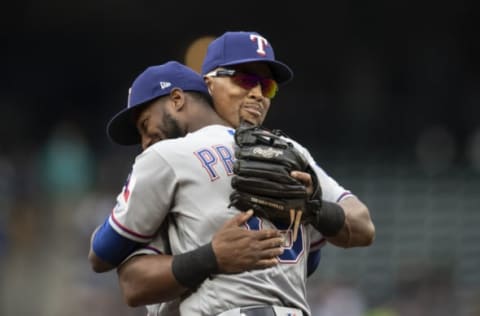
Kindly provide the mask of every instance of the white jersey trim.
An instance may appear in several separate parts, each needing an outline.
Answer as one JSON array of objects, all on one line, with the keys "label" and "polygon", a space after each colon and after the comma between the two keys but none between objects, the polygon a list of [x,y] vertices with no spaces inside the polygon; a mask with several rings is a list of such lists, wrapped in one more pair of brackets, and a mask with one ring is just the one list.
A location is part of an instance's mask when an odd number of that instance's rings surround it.
[{"label": "white jersey trim", "polygon": [[150,236],[144,235],[137,233],[122,225],[115,217],[113,213],[112,213],[109,218],[109,223],[111,226],[116,232],[124,237],[137,242],[143,243],[147,243],[151,241],[154,236],[154,235]]}]

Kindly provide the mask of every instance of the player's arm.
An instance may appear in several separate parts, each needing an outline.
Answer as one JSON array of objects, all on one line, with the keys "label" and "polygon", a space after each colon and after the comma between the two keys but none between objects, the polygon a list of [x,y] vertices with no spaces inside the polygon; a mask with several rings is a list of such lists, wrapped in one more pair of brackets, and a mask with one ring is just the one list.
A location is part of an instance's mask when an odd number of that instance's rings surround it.
[{"label": "player's arm", "polygon": [[158,255],[149,254],[145,255],[138,255],[129,259],[117,268],[117,272],[120,286],[124,300],[128,306],[135,307],[149,304],[165,302],[180,296],[188,290],[177,282],[172,272],[172,263],[173,257],[169,255],[157,254]]},{"label": "player's arm", "polygon": [[[370,245],[373,241],[375,236],[375,228],[370,216],[369,210],[365,204],[361,202],[358,198],[350,194],[346,197],[338,202],[322,201],[322,217],[321,222],[316,225],[318,230],[323,234],[327,241],[337,246],[346,248],[366,246]],[[313,192],[313,183],[310,173],[295,171],[291,175],[304,183],[307,187],[307,192]],[[317,174],[323,172],[320,170],[316,170]],[[326,179],[325,175],[321,178]],[[336,185],[335,181],[331,181]]]},{"label": "player's arm", "polygon": [[189,290],[197,287],[207,278],[214,274],[221,273],[237,273],[250,270],[267,268],[278,264],[276,257],[283,252],[282,239],[278,231],[267,229],[258,231],[246,230],[242,226],[254,213],[250,212],[240,213],[225,223],[222,227],[213,237],[212,242],[187,253],[173,256],[162,254],[139,255],[126,260],[117,270],[120,286],[126,303],[132,307],[168,301],[180,296]]},{"label": "player's arm", "polygon": [[125,237],[117,232],[110,223],[110,215],[102,225],[98,226],[92,234],[90,242],[90,247],[88,255],[88,259],[93,271],[100,273],[110,271],[116,267],[133,252],[143,246],[145,243],[139,242]]},{"label": "player's arm", "polygon": [[93,248],[93,243],[95,236],[95,235],[101,226],[98,226],[94,231],[91,236],[90,243],[90,247],[88,255],[88,259],[92,268],[92,270],[98,273],[105,272],[112,270],[115,266],[105,261],[98,256],[95,252]]},{"label": "player's arm", "polygon": [[[117,197],[116,204],[111,213],[104,221],[92,234],[88,258],[92,269],[96,272],[103,272],[108,271],[116,267],[135,251],[151,241],[163,223],[168,210],[176,183],[175,174],[171,169],[155,151],[147,150],[137,157],[131,172],[121,192]],[[157,190],[160,186],[162,190]]]},{"label": "player's arm", "polygon": [[327,241],[337,246],[346,248],[368,246],[373,242],[375,235],[375,228],[370,216],[367,206],[354,196],[349,196],[337,203],[343,209],[345,216],[344,224],[338,233],[333,236],[326,237]]}]

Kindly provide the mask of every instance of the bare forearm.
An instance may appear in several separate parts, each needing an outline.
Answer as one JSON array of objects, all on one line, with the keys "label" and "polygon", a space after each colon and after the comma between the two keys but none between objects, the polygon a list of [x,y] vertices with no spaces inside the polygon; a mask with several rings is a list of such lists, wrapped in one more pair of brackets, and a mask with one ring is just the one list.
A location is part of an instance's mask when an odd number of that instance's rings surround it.
[{"label": "bare forearm", "polygon": [[344,209],[345,215],[345,223],[341,230],[334,236],[327,237],[327,240],[331,243],[337,246],[346,248],[368,246],[373,242],[375,235],[375,228],[370,216],[368,208],[356,197],[349,197],[338,203]]},{"label": "bare forearm", "polygon": [[128,305],[133,307],[143,305],[158,303],[168,301],[178,297],[187,290],[177,282],[172,272],[172,256],[164,255],[143,255],[133,257],[121,265],[117,270],[120,286],[125,300]]},{"label": "bare forearm", "polygon": [[92,268],[92,270],[98,273],[107,272],[115,268],[116,267],[104,261],[98,257],[95,253],[91,247],[88,255],[88,259]]}]

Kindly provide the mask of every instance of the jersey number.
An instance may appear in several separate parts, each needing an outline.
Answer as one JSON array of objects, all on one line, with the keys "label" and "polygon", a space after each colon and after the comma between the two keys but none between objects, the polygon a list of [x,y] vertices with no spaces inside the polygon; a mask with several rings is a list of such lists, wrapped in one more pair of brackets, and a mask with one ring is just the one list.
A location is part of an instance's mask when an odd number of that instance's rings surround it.
[{"label": "jersey number", "polygon": [[[304,253],[303,230],[303,225],[301,225],[299,229],[296,241],[285,246],[284,251],[278,258],[281,263],[296,263],[303,254]],[[247,225],[248,229],[255,230],[260,230],[262,225],[263,220],[256,216],[253,216],[248,220]],[[279,223],[274,223],[277,229],[284,230],[288,228],[288,225],[285,224],[283,225]],[[290,231],[287,235],[287,240],[292,240],[292,235]]]}]

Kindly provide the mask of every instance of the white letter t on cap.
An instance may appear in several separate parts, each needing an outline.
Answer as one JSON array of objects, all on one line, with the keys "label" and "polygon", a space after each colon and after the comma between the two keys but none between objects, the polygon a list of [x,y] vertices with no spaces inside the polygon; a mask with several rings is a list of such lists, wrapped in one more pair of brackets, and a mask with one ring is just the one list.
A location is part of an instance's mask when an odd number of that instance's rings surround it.
[{"label": "white letter t on cap", "polygon": [[263,56],[267,55],[266,54],[264,47],[268,45],[268,44],[267,40],[263,37],[255,34],[251,34],[250,36],[250,40],[258,42],[257,43],[257,53]]}]

